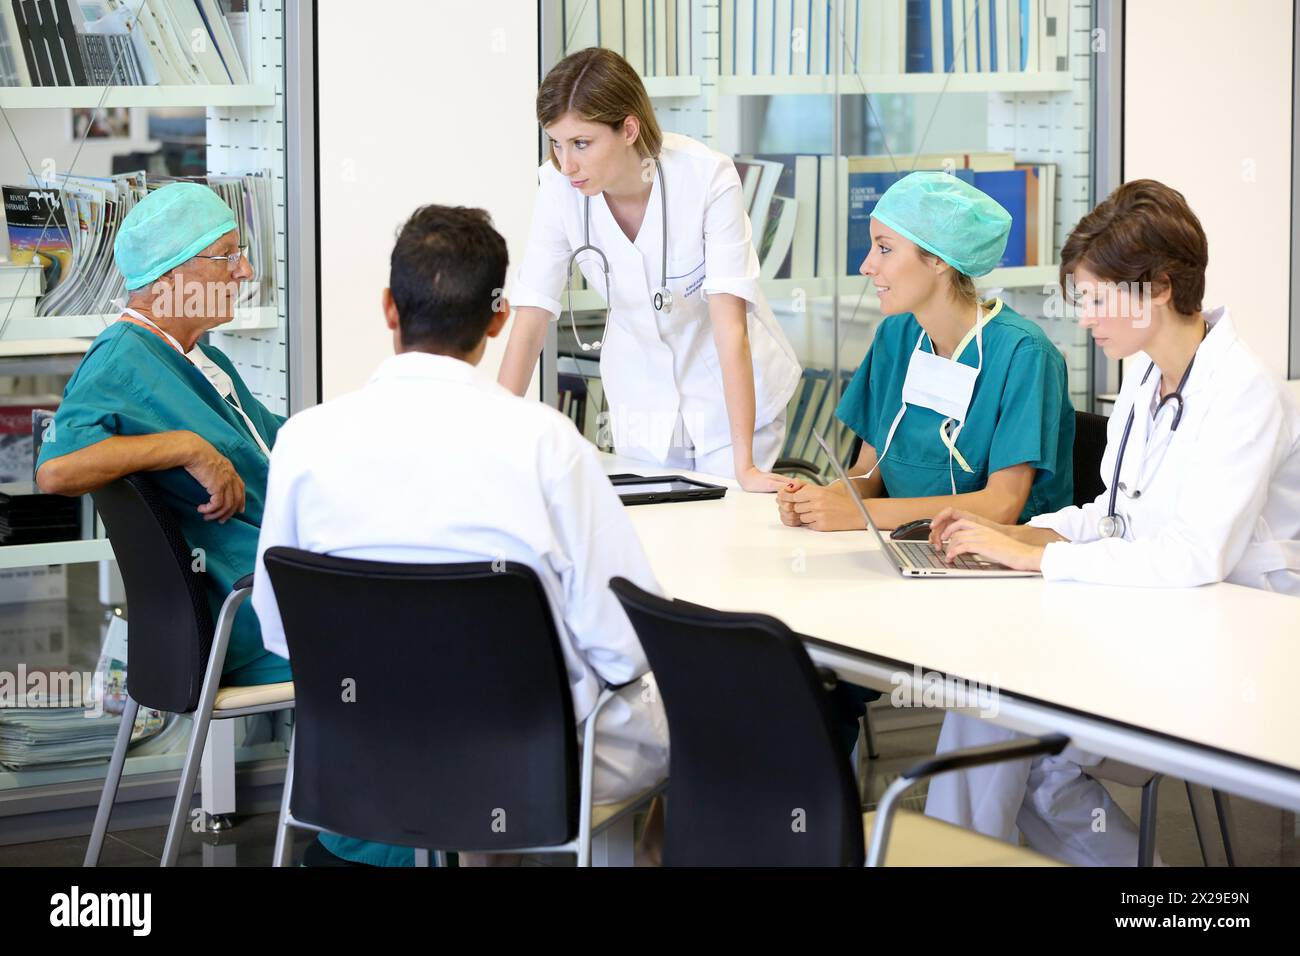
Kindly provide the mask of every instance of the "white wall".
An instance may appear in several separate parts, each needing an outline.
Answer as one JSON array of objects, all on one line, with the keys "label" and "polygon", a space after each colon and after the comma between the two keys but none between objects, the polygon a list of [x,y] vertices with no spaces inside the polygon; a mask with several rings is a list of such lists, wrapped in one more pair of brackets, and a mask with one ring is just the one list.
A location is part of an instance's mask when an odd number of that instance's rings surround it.
[{"label": "white wall", "polygon": [[[512,272],[523,252],[536,186],[538,136],[533,107],[537,84],[537,5],[529,0],[478,0],[473,4],[444,0],[383,0],[384,16],[357,16],[354,4],[326,3],[318,5],[321,322],[321,373],[324,399],[363,386],[376,365],[392,351],[379,303],[388,277],[388,259],[397,229],[417,206],[428,203],[485,207],[508,242]],[[487,368],[498,368],[509,326],[483,359]]]},{"label": "white wall", "polygon": [[1293,0],[1133,0],[1126,4],[1124,179],[1155,178],[1182,191],[1208,232],[1210,261],[1204,306],[1228,305],[1244,338],[1279,374],[1286,375],[1289,333],[1291,214],[1292,62]]}]

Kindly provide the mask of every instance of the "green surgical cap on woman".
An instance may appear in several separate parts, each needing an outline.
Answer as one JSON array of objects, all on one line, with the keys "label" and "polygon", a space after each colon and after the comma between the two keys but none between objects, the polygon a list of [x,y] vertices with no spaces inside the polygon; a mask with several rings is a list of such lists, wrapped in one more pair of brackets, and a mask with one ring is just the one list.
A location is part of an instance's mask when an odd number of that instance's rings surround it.
[{"label": "green surgical cap on woman", "polygon": [[946,262],[960,272],[970,276],[983,276],[997,267],[1006,248],[1012,222],[1010,214],[987,194],[956,177],[940,171],[918,171],[905,176],[888,188],[871,213],[872,218]]},{"label": "green surgical cap on woman", "polygon": [[198,183],[178,182],[166,185],[150,193],[129,211],[122,223],[114,243],[114,255],[118,267],[125,277],[127,290],[134,290],[147,285],[177,266],[192,258],[223,235],[238,228],[232,209],[211,189]]}]

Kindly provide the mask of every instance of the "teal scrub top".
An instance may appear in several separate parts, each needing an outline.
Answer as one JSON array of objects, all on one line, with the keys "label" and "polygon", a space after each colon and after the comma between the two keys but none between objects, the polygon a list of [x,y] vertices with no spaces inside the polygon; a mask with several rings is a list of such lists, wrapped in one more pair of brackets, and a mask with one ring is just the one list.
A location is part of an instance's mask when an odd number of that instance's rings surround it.
[{"label": "teal scrub top", "polygon": [[[984,489],[990,473],[1024,463],[1036,468],[1035,478],[1019,520],[1023,522],[1036,515],[1055,511],[1073,504],[1073,449],[1075,422],[1064,358],[1042,329],[999,301],[986,305],[991,315],[983,329],[983,365],[973,338],[957,360],[971,367],[980,366],[967,418],[955,445],[974,472],[968,475],[954,460],[952,472],[958,494]],[[889,316],[879,324],[869,351],[843,395],[836,416],[880,454],[898,410],[910,359],[922,330],[912,313]],[[892,497],[950,496],[949,452],[938,434],[943,416],[928,408],[909,405],[880,469],[886,491]],[[932,352],[927,336],[920,348]]]},{"label": "teal scrub top", "polygon": [[[151,475],[192,549],[203,549],[207,592],[214,620],[235,581],[253,571],[270,464],[232,404],[223,399],[198,368],[156,333],[128,322],[117,321],[98,336],[70,380],[41,448],[38,465],[115,436],[132,436],[178,430],[194,431],[229,459],[246,485],[246,508],[223,524],[205,521],[196,508],[210,499],[198,481],[180,467]],[[251,685],[292,680],[288,661],[265,650],[252,604],[245,602],[236,617],[222,675],[224,685]],[[204,353],[231,377],[238,400],[270,448],[284,419],[266,409],[250,392],[228,358],[216,347],[200,344]]]}]

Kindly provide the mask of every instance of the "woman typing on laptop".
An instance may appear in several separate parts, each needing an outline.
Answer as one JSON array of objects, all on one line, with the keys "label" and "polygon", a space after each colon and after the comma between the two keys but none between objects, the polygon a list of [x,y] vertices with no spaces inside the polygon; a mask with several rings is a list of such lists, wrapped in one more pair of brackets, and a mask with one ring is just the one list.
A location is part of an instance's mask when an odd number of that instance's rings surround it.
[{"label": "woman typing on laptop", "polygon": [[[892,185],[879,200],[871,218],[872,249],[859,270],[874,281],[883,314],[871,347],[838,405],[836,416],[862,439],[861,451],[850,471],[877,527],[893,529],[955,507],[1006,524],[1071,504],[1074,421],[1064,359],[1038,325],[1021,317],[998,299],[979,301],[971,276],[987,275],[1000,261],[1010,232],[1011,216],[989,196],[955,176],[939,172],[914,172]],[[824,531],[864,529],[865,522],[844,486],[793,482],[777,494],[780,517],[786,525]]]},{"label": "woman typing on laptop", "polygon": [[[931,541],[949,557],[974,553],[1014,568],[1041,572],[1046,579],[1133,586],[1189,587],[1221,581],[1300,595],[1300,411],[1284,387],[1239,336],[1226,309],[1202,310],[1209,247],[1201,224],[1180,193],[1153,180],[1127,182],[1080,221],[1061,251],[1062,284],[1077,289],[1081,322],[1111,359],[1134,358],[1110,420],[1100,473],[1107,486],[1094,502],[1038,515],[1028,526],[1007,527],[958,511],[940,513],[934,521]],[[1102,758],[1069,747],[1059,755],[940,775],[930,783],[926,813],[1013,842],[1018,830],[1035,850],[1073,864],[1131,865],[1137,860],[1138,832],[1100,783],[1083,770]],[[1013,739],[1014,731],[949,712],[940,734],[938,752]],[[1096,827],[1102,809],[1107,826]]]}]

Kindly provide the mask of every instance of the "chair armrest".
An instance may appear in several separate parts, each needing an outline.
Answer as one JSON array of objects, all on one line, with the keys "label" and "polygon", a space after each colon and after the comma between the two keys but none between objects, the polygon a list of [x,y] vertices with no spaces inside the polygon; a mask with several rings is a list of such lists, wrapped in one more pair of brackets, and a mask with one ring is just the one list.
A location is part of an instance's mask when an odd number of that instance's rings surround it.
[{"label": "chair armrest", "polygon": [[1060,734],[1052,734],[1037,738],[1027,738],[1004,744],[993,744],[959,750],[933,756],[913,765],[902,773],[900,778],[915,783],[932,776],[952,771],[971,768],[1005,761],[1060,753],[1069,743],[1069,738]]},{"label": "chair armrest", "polygon": [[834,670],[828,667],[818,666],[816,671],[822,683],[824,689],[829,692],[834,690],[838,685],[838,676]]},{"label": "chair armrest", "polygon": [[964,749],[934,756],[912,766],[889,785],[881,799],[877,809],[866,866],[882,866],[896,805],[903,793],[922,780],[943,773],[1006,761],[1060,753],[1069,743],[1069,738],[1059,733],[1039,737]]},{"label": "chair armrest", "polygon": [[243,576],[234,582],[231,591],[237,591],[252,588],[254,580],[254,574],[250,573]]},{"label": "chair armrest", "polygon": [[782,458],[775,462],[771,470],[775,473],[796,472],[804,475],[811,479],[816,480],[820,479],[821,472],[813,463],[803,459],[795,458]]}]

